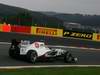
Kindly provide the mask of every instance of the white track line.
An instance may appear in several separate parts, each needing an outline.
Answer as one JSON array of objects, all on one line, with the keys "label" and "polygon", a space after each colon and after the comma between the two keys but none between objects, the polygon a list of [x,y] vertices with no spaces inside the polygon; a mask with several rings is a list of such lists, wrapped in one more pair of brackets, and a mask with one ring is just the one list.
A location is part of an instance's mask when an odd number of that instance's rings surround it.
[{"label": "white track line", "polygon": [[33,65],[35,66],[8,66],[0,67],[0,69],[16,69],[29,68],[47,68],[50,67],[48,68],[61,67],[100,67],[100,65],[41,65],[37,66]]},{"label": "white track line", "polygon": [[6,42],[0,42],[0,44],[7,45],[11,44],[12,43]]}]

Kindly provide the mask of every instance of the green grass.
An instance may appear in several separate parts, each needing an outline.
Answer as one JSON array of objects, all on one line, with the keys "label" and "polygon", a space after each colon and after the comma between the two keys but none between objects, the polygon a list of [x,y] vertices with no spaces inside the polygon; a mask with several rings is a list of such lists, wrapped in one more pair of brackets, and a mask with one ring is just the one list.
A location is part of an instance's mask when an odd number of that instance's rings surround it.
[{"label": "green grass", "polygon": [[68,67],[66,68],[40,68],[26,69],[12,69],[4,70],[0,70],[0,75],[100,75],[100,68],[95,68],[97,67],[93,68],[95,67],[86,68],[72,67]]}]

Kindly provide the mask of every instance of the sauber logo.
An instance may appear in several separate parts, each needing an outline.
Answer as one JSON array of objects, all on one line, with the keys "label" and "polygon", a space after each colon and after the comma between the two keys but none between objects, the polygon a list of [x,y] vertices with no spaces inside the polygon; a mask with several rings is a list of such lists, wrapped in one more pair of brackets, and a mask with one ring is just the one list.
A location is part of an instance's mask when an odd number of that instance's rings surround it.
[{"label": "sauber logo", "polygon": [[35,43],[35,47],[38,48],[39,48],[39,45],[36,41]]}]

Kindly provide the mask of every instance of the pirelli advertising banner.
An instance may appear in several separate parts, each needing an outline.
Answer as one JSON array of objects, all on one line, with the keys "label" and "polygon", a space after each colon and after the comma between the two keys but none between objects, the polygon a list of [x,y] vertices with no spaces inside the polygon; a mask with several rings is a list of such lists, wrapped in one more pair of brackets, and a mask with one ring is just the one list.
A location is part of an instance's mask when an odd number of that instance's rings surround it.
[{"label": "pirelli advertising banner", "polygon": [[94,33],[93,34],[93,40],[96,41],[100,41],[100,34]]},{"label": "pirelli advertising banner", "polygon": [[49,36],[62,37],[63,37],[63,30],[61,29],[52,28],[40,27],[36,27],[32,26],[31,29],[31,34],[40,35]]},{"label": "pirelli advertising banner", "polygon": [[86,33],[80,32],[68,31],[64,31],[63,33],[63,37],[69,37],[78,38],[87,39],[91,39],[92,41],[93,33]]}]

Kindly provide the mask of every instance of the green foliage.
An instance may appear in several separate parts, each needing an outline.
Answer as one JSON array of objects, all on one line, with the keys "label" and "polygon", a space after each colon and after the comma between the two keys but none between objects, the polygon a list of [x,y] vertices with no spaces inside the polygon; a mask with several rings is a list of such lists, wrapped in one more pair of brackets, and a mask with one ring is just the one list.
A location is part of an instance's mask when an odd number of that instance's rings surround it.
[{"label": "green foliage", "polygon": [[63,28],[63,23],[64,21],[69,22],[73,22],[82,24],[82,25],[100,27],[100,15],[90,15],[74,14],[64,14],[58,13],[52,12],[54,13],[50,12],[46,13],[47,12],[42,13],[44,12],[37,12],[29,10],[22,8],[10,6],[2,4],[0,4],[0,11],[1,9],[0,14],[0,23],[6,22],[7,23],[19,25],[20,25],[37,26],[35,25],[39,26],[43,26],[44,28],[44,26],[48,27],[59,28]]},{"label": "green foliage", "polygon": [[21,8],[10,6],[2,4],[0,4],[0,10],[3,10],[1,11],[0,12],[0,22],[3,23],[4,22],[15,25],[20,25],[33,26],[31,25],[35,26],[33,25],[42,26],[51,27],[58,28],[59,25],[59,27],[64,23],[62,21],[56,18],[47,16],[39,12],[36,12]]},{"label": "green foliage", "polygon": [[62,20],[68,22],[80,23],[82,25],[89,26],[100,27],[100,15],[89,15],[75,14],[55,14],[54,16],[57,18]]}]

